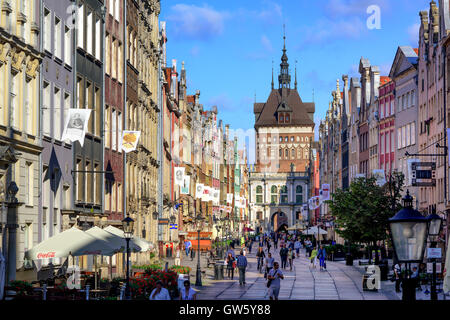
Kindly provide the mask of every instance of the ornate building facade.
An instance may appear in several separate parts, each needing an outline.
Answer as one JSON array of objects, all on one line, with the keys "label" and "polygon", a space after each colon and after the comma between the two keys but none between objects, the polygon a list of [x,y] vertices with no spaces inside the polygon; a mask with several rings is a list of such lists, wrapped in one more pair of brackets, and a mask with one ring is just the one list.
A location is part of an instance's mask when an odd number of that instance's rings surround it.
[{"label": "ornate building facade", "polygon": [[309,161],[309,152],[314,136],[314,121],[315,103],[304,103],[297,92],[297,78],[296,74],[294,88],[291,88],[291,79],[285,44],[280,66],[279,87],[275,90],[272,76],[271,92],[266,103],[255,103],[254,107],[256,138],[256,157],[255,172],[250,173],[252,217],[256,218],[258,228],[263,231],[274,230],[291,226],[296,223],[303,205],[308,199],[308,190],[307,186],[309,178],[306,171]]}]

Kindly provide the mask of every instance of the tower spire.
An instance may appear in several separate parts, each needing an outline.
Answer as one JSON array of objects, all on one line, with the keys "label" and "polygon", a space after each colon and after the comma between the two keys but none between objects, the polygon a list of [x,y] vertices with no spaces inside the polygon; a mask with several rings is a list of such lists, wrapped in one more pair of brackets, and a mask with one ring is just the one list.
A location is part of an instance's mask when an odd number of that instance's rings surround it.
[{"label": "tower spire", "polygon": [[274,62],[272,58],[272,77],[271,88],[273,91],[274,87]]},{"label": "tower spire", "polygon": [[283,39],[284,43],[283,50],[283,54],[281,58],[280,70],[279,81],[279,88],[290,88],[291,78],[291,77],[289,73],[289,69],[288,58],[286,52],[286,41],[285,30],[285,26],[283,23]]},{"label": "tower spire", "polygon": [[297,59],[295,62],[295,88],[297,91],[297,83],[298,85],[297,80]]}]

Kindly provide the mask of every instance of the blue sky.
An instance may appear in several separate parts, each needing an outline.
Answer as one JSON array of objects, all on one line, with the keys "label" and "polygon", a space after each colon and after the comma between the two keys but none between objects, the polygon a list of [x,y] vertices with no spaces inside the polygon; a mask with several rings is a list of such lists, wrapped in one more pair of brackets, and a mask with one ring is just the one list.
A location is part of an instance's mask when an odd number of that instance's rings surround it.
[{"label": "blue sky", "polygon": [[[256,95],[257,102],[265,102],[270,91],[272,63],[274,59],[276,87],[283,42],[283,22],[286,26],[286,43],[293,83],[294,67],[297,59],[299,91],[304,102],[312,101],[313,89],[316,106],[316,124],[323,119],[331,99],[331,92],[336,86],[336,79],[341,79],[342,75],[358,76],[358,67],[361,56],[369,59],[372,65],[379,65],[382,75],[388,75],[398,46],[403,45],[417,46],[420,21],[419,11],[429,9],[429,0],[285,0],[281,1],[259,0],[196,1],[192,0],[161,0],[162,6],[160,20],[166,21],[168,34],[167,53],[168,62],[175,58],[181,68],[181,61],[185,61],[188,81],[188,91],[191,95],[196,89],[201,91],[201,101],[207,109],[214,105],[218,106],[219,113],[218,117],[233,128],[250,129],[254,126],[253,103]],[[370,16],[366,9],[373,4],[380,8],[381,29],[368,29],[366,22]]]}]

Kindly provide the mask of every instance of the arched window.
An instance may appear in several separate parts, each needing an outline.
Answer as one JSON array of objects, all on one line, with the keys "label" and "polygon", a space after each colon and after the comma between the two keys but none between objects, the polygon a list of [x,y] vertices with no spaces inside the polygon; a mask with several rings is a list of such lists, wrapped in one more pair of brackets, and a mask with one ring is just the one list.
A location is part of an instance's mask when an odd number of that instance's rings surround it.
[{"label": "arched window", "polygon": [[285,122],[288,123],[290,122],[290,118],[289,115],[286,115]]},{"label": "arched window", "polygon": [[263,202],[263,190],[262,186],[257,186],[256,189],[256,203],[260,204],[261,203]]},{"label": "arched window", "polygon": [[278,188],[276,186],[272,186],[271,189],[271,202],[272,204],[276,204],[278,202],[277,198],[278,200]]},{"label": "arched window", "polygon": [[281,200],[280,198],[280,203],[284,204],[288,203],[288,190],[287,186],[282,186],[280,190]]},{"label": "arched window", "polygon": [[292,149],[291,154],[292,159],[295,159],[295,149]]},{"label": "arched window", "polygon": [[285,158],[289,158],[289,151],[287,148],[285,151]]},{"label": "arched window", "polygon": [[296,204],[302,204],[303,202],[303,187],[301,185],[297,185],[296,188]]},{"label": "arched window", "polygon": [[280,118],[280,123],[284,123],[284,117],[281,113]]}]

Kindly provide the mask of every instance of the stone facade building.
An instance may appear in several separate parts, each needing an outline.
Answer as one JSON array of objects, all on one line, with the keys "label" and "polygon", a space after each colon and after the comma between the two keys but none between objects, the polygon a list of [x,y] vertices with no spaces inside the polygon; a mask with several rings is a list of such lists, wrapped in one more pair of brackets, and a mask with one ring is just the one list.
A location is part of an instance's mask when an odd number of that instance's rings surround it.
[{"label": "stone facade building", "polygon": [[275,90],[272,76],[271,92],[266,103],[255,103],[254,107],[256,138],[256,157],[255,172],[251,172],[249,180],[251,186],[252,212],[252,217],[256,217],[258,227],[263,231],[276,230],[281,227],[285,228],[295,224],[297,215],[308,198],[308,176],[306,169],[309,163],[309,152],[314,136],[314,121],[315,103],[303,103],[297,91],[297,77],[295,76],[294,88],[291,88],[291,79],[286,51],[286,46],[284,46],[280,66],[279,87]]}]

